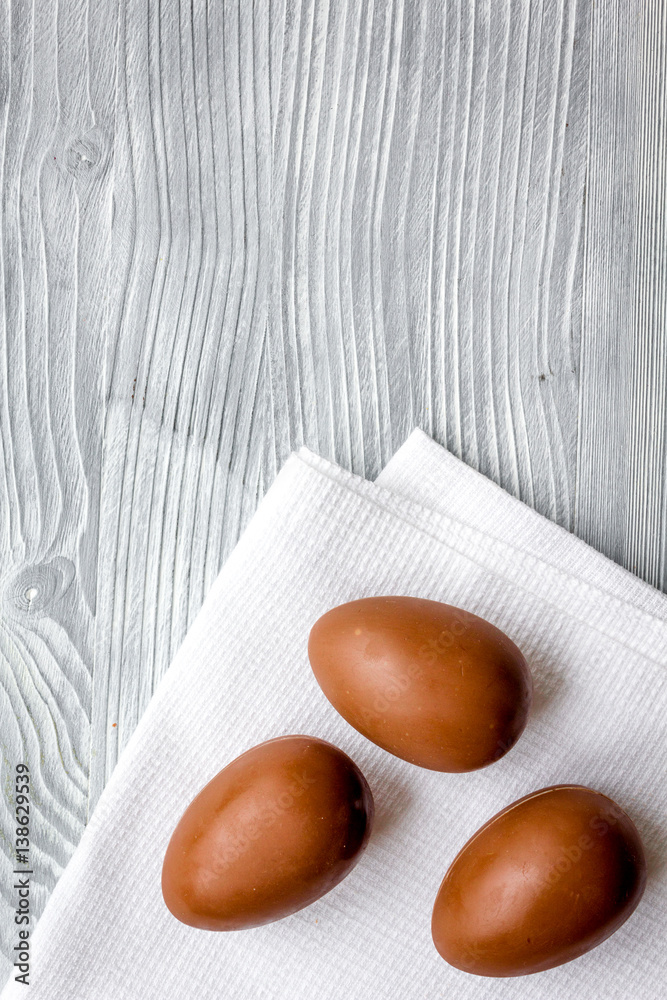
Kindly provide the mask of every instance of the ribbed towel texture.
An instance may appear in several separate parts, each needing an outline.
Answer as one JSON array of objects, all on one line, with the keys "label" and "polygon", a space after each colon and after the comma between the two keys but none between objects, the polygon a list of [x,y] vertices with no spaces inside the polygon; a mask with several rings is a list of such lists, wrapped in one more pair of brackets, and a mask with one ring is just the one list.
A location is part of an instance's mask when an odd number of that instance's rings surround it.
[{"label": "ribbed towel texture", "polygon": [[[287,461],[220,575],[124,753],[34,933],[31,1000],[382,1000],[492,999],[497,1000],[663,1000],[667,994],[667,780],[667,599],[509,495],[416,431],[372,485],[303,449]],[[430,913],[440,881],[459,848],[495,812],[534,789],[557,783],[582,783],[608,794],[630,813],[643,835],[650,867],[646,893],[636,913],[610,940],[579,960],[546,973],[502,981],[470,976],[451,968],[437,955],[430,937]],[[376,795],[376,826],[366,853],[348,878],[324,898],[288,919],[249,931],[219,934],[187,929],[168,914],[160,893],[161,863],[168,839],[185,806],[208,780],[242,751],[268,738],[293,732],[319,736],[339,745],[361,766]],[[358,735],[328,704],[308,668],[307,639],[311,625],[326,609],[350,599],[381,594],[411,594],[459,605],[496,623],[523,649],[534,675],[535,707],[524,735],[506,757],[480,772],[457,775],[429,772],[393,758]],[[2,1000],[28,996],[24,987],[10,981]]]}]

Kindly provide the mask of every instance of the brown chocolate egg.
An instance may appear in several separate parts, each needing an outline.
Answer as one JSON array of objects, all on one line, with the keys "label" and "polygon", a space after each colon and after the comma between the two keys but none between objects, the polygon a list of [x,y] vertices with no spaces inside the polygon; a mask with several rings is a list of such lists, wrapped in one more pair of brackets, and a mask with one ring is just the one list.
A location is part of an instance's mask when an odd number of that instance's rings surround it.
[{"label": "brown chocolate egg", "polygon": [[313,672],[326,697],[340,714],[363,735],[387,751],[416,765],[439,771],[462,772],[482,768],[503,756],[515,743],[525,727],[532,698],[532,678],[522,653],[502,631],[478,616],[452,606],[425,599],[398,596],[360,599],[334,608],[322,616],[311,629],[308,651]]},{"label": "brown chocolate egg", "polygon": [[468,841],[449,868],[436,899],[432,920],[433,941],[440,955],[453,966],[479,976],[506,977],[541,972],[575,959],[604,941],[632,914],[642,896],[646,875],[644,852],[638,832],[628,815],[607,796],[581,786],[565,785],[541,789],[515,802],[492,818]]},{"label": "brown chocolate egg", "polygon": [[166,850],[162,873],[162,893],[168,909],[183,923],[208,930],[233,930],[257,926],[282,918],[312,903],[337,885],[355,865],[369,838],[373,817],[373,799],[368,785],[358,766],[338,748],[322,740],[306,736],[284,736],[253,747],[219,772],[192,801],[177,825]]}]

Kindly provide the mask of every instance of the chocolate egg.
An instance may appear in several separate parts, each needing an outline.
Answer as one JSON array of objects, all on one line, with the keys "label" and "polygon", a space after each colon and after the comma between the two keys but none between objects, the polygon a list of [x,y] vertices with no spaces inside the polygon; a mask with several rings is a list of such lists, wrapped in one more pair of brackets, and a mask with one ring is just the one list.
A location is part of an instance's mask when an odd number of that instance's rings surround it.
[{"label": "chocolate egg", "polygon": [[644,853],[638,831],[626,813],[607,796],[581,786],[565,785],[541,789],[515,802],[488,821],[464,846],[447,872],[436,899],[432,920],[433,941],[440,955],[454,967],[482,976],[505,977],[537,973],[575,959],[604,941],[632,914],[642,896],[646,875]]},{"label": "chocolate egg", "polygon": [[177,825],[166,850],[162,873],[162,895],[171,913],[183,923],[208,930],[233,930],[257,926],[282,918],[312,903],[339,883],[355,865],[369,838],[373,816],[373,799],[367,782],[356,764],[338,748],[320,739],[306,736],[284,736],[253,747],[219,772],[191,802]]},{"label": "chocolate egg", "polygon": [[462,772],[482,768],[503,756],[514,744],[525,727],[532,698],[532,678],[522,653],[502,631],[480,617],[453,606],[414,597],[372,597],[337,606],[322,616],[311,629],[308,651],[313,673],[329,702],[358,731],[385,750],[412,763],[437,771]]}]

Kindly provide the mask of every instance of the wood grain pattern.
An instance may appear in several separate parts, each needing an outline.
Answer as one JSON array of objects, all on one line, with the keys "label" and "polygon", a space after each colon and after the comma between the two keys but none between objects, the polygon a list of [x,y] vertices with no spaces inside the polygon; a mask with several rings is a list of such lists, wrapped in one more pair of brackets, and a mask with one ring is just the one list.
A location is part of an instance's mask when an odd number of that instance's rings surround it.
[{"label": "wood grain pattern", "polygon": [[[35,847],[39,912],[124,746],[229,551],[290,450],[303,442],[356,472],[373,477],[416,424],[526,502],[657,584],[665,586],[665,119],[666,17],[658,0],[417,0],[269,0],[264,4],[175,0],[46,0],[38,5],[5,0],[0,5],[1,170],[0,481],[3,616],[0,631],[0,721],[4,783],[17,760],[27,758],[35,772]],[[2,811],[2,949],[10,949],[11,802]]]},{"label": "wood grain pattern", "polygon": [[616,1],[594,8],[591,41],[591,104],[586,213],[583,336],[581,342],[581,377],[577,491],[575,527],[577,534],[621,563],[626,555],[629,500],[633,490],[629,459],[632,434],[632,360],[635,344],[627,332],[633,329],[634,283],[637,223],[640,63],[637,57],[640,43],[640,24],[637,7]]},{"label": "wood grain pattern", "polygon": [[667,206],[667,11],[661,0],[649,0],[645,5],[641,33],[642,60],[638,104],[637,220],[634,243],[632,339],[631,414],[629,493],[623,561],[631,570],[662,590],[667,590]]},{"label": "wood grain pattern", "polygon": [[2,176],[0,334],[0,561],[0,729],[2,748],[2,852],[0,856],[0,944],[5,960],[16,941],[12,881],[14,831],[12,790],[15,764],[28,761],[32,777],[32,912],[39,914],[57,877],[79,839],[87,818],[100,474],[101,470],[106,283],[111,226],[111,203],[115,25],[113,4],[97,3],[93,11],[84,1],[0,4],[2,51],[0,65]]}]

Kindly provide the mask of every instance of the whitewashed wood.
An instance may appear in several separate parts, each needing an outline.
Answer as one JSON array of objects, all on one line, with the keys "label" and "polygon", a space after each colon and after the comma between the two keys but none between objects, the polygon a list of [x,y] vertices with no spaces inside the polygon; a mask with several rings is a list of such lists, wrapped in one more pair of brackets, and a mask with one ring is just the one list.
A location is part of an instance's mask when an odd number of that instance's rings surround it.
[{"label": "whitewashed wood", "polygon": [[591,55],[591,98],[584,289],[585,300],[581,357],[580,408],[575,528],[579,535],[660,589],[666,588],[666,478],[665,433],[667,425],[667,258],[665,249],[667,236],[665,152],[667,145],[666,126],[667,17],[662,0],[653,0],[637,5],[612,0],[594,7]]},{"label": "whitewashed wood", "polygon": [[622,559],[628,567],[660,589],[667,590],[667,418],[667,11],[661,0],[646,0],[641,28],[643,58],[639,93],[637,223],[634,245],[635,263],[633,274],[634,312],[632,319],[633,343],[629,491],[625,549]]},{"label": "whitewashed wood", "polygon": [[635,488],[630,473],[630,443],[634,434],[632,408],[632,358],[636,347],[633,334],[634,287],[638,217],[638,165],[640,132],[641,24],[637,7],[622,0],[612,0],[594,8],[591,47],[591,105],[586,210],[583,336],[581,342],[581,378],[578,456],[578,481],[575,529],[580,536],[622,563],[627,551],[629,502]]},{"label": "whitewashed wood", "polygon": [[[5,0],[0,6],[3,201],[1,227],[0,423],[2,599],[0,697],[4,782],[17,759],[27,756],[36,775],[38,913],[122,750],[228,552],[289,451],[303,442],[359,473],[373,477],[416,423],[517,496],[664,587],[665,15],[658,0],[370,0],[269,0],[265,3],[48,0],[38,5]],[[9,919],[10,813],[2,805],[2,950],[13,944]]]},{"label": "whitewashed wood", "polygon": [[21,2],[0,5],[0,56],[2,208],[0,219],[0,727],[3,796],[0,817],[3,850],[0,856],[0,944],[4,961],[16,942],[14,922],[12,789],[15,764],[28,761],[32,777],[32,908],[38,914],[85,826],[87,811],[102,433],[106,295],[105,290],[111,223],[115,11],[113,3],[45,0],[37,5]]}]

